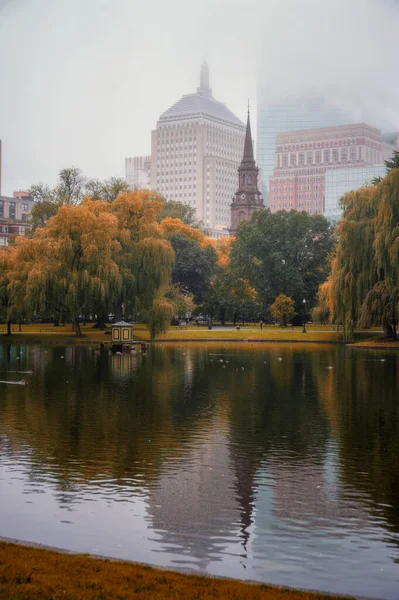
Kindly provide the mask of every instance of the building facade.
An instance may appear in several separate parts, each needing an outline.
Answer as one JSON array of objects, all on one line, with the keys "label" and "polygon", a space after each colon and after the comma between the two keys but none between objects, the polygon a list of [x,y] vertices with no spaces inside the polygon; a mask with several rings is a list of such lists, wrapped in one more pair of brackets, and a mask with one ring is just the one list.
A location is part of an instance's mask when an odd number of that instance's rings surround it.
[{"label": "building facade", "polygon": [[160,116],[156,128],[152,133],[151,170],[151,187],[168,199],[179,201],[195,208],[198,219],[202,220],[207,228],[221,231],[230,225],[230,202],[236,188],[236,174],[243,152],[245,133],[245,125],[222,103],[214,99],[209,84],[209,66],[204,62],[201,68],[200,85],[195,94],[184,95],[181,99]]},{"label": "building facade", "polygon": [[138,156],[125,159],[125,180],[132,189],[143,189],[150,188],[151,184],[151,156]]},{"label": "building facade", "polygon": [[254,160],[253,145],[250,122],[250,116],[248,111],[247,123],[243,157],[240,165],[238,169],[238,188],[232,200],[231,209],[231,222],[230,235],[234,236],[241,221],[246,221],[250,220],[254,212],[264,207],[263,201],[258,186],[258,177],[259,171]]},{"label": "building facade", "polygon": [[29,229],[29,220],[34,201],[26,192],[14,192],[14,196],[10,197],[0,196],[0,248],[4,249],[8,244],[10,237],[14,235],[25,235]]},{"label": "building facade", "polygon": [[272,212],[280,210],[305,210],[311,214],[320,214],[324,212],[325,180],[325,174],[328,170],[363,168],[382,164],[384,155],[382,138],[379,130],[362,123],[358,124],[289,132],[279,134],[276,141],[275,168],[269,183],[269,205]]},{"label": "building facade", "polygon": [[342,125],[353,122],[351,115],[340,109],[330,105],[322,99],[314,99],[290,97],[276,103],[270,103],[265,100],[265,94],[261,89],[258,96],[257,141],[257,162],[261,176],[261,188],[267,207],[269,203],[269,179],[273,174],[275,166],[276,141],[277,135],[284,132],[316,128],[321,128]]},{"label": "building facade", "polygon": [[379,177],[384,177],[386,174],[386,166],[379,165],[359,168],[355,167],[351,168],[331,170],[326,171],[325,176],[325,198],[324,215],[333,226],[342,217],[342,210],[340,206],[340,201],[345,193],[371,185],[374,178]]}]

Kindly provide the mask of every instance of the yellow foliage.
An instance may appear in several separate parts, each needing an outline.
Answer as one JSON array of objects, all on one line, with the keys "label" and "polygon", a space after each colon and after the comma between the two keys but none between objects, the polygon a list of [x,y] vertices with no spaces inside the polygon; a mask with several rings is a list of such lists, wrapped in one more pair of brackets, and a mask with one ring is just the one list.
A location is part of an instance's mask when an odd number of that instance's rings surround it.
[{"label": "yellow foliage", "polygon": [[180,219],[170,217],[166,217],[160,224],[160,227],[162,232],[165,237],[172,234],[180,234],[186,236],[186,237],[195,241],[203,248],[210,246],[215,247],[215,240],[205,236],[201,230],[190,226],[183,223]]}]

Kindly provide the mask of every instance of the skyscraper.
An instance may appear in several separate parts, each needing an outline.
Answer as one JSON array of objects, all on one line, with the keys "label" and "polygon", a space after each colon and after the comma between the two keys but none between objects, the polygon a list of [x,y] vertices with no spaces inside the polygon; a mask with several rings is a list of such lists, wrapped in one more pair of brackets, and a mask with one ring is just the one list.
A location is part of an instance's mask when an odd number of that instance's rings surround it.
[{"label": "skyscraper", "polygon": [[353,122],[352,116],[344,111],[330,105],[321,99],[315,99],[290,97],[280,102],[271,104],[264,102],[263,95],[259,94],[258,101],[257,144],[257,161],[261,174],[261,190],[264,195],[266,205],[269,206],[269,179],[273,174],[275,163],[277,134],[284,132],[349,124]]},{"label": "skyscraper", "polygon": [[165,198],[176,200],[189,205],[196,209],[197,218],[202,220],[209,229],[216,229],[230,226],[230,207],[231,199],[236,189],[237,177],[236,173],[242,156],[245,134],[245,126],[225,105],[214,98],[210,87],[208,66],[205,61],[201,66],[200,83],[196,93],[185,95],[161,115],[152,134],[151,187],[161,193]]}]

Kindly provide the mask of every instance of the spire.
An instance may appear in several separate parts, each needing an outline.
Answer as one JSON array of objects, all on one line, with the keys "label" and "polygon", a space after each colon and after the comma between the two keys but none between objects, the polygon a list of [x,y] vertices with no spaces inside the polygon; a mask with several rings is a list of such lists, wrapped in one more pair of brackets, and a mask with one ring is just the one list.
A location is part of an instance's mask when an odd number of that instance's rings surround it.
[{"label": "spire", "polygon": [[253,144],[251,132],[250,118],[249,107],[249,101],[248,106],[247,123],[243,158],[239,170],[251,169],[255,169],[256,167],[253,150]]},{"label": "spire", "polygon": [[200,76],[200,85],[197,91],[199,94],[207,98],[212,98],[212,91],[209,85],[210,80],[209,73],[209,67],[205,59],[201,65]]}]

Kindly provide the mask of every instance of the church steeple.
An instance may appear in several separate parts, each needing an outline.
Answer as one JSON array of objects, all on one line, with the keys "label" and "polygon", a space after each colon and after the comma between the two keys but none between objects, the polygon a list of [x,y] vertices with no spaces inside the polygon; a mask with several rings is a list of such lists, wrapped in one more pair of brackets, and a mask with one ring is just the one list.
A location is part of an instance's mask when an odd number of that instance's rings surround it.
[{"label": "church steeple", "polygon": [[239,170],[251,169],[255,169],[256,167],[253,150],[253,144],[251,132],[250,115],[249,110],[249,106],[248,108],[247,123],[243,158]]},{"label": "church steeple", "polygon": [[209,67],[205,59],[201,65],[200,76],[200,85],[198,89],[197,88],[197,93],[207,98],[212,98],[212,91],[210,87]]},{"label": "church steeple", "polygon": [[248,108],[247,124],[243,157],[240,165],[238,168],[238,189],[232,200],[231,209],[231,222],[230,235],[235,235],[239,223],[244,220],[250,220],[254,212],[264,208],[263,200],[258,189],[258,175],[259,171],[256,165],[254,157],[250,120],[249,107]]}]

